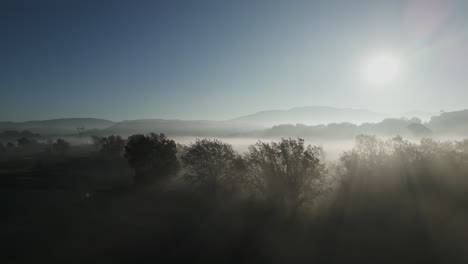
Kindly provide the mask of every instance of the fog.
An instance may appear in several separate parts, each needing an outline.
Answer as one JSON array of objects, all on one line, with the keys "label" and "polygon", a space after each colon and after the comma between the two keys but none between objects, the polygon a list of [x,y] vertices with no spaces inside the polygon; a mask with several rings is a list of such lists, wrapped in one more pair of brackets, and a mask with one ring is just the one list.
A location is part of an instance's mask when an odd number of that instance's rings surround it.
[{"label": "fog", "polygon": [[266,1],[180,0],[176,1],[120,0],[106,1],[0,0],[0,193],[0,234],[2,245],[1,263],[221,263],[418,264],[468,264],[468,64],[468,0],[387,0]]},{"label": "fog", "polygon": [[439,140],[427,138],[407,140],[401,137],[380,137],[359,134],[354,140],[318,140],[295,138],[231,138],[167,137],[163,134],[136,134],[124,139],[119,136],[99,137],[71,136],[59,138],[36,139],[23,137],[14,144],[2,144],[0,155],[2,206],[8,217],[2,223],[13,260],[20,263],[47,258],[84,262],[99,259],[103,262],[133,262],[142,260],[206,262],[210,261],[275,263],[312,261],[321,263],[364,262],[372,260],[406,263],[464,263],[467,215],[465,211],[468,189],[468,140]]},{"label": "fog", "polygon": [[[339,157],[342,152],[346,151],[351,149],[354,143],[354,140],[325,140],[309,139],[305,138],[306,142],[309,144],[320,147],[324,150],[326,161],[336,161]],[[248,151],[249,146],[254,144],[259,141],[266,142],[278,141],[282,138],[241,138],[237,137],[233,138],[219,137],[216,138],[210,138],[213,139],[217,139],[227,143],[231,144],[234,149],[240,153],[244,153]],[[175,141],[181,144],[188,145],[194,142],[201,137],[172,137]]]}]

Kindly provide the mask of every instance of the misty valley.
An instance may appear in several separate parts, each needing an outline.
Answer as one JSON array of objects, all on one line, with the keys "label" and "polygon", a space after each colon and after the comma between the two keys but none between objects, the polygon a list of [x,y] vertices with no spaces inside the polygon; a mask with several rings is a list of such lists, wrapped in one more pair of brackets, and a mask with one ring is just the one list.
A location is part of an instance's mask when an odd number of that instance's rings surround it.
[{"label": "misty valley", "polygon": [[[217,137],[200,137],[199,133],[213,129],[208,125],[198,123],[195,131],[183,126],[175,131],[170,121],[135,121],[146,125],[125,127],[138,133],[127,136],[113,135],[119,125],[91,119],[67,119],[8,124],[8,129],[0,133],[0,167],[2,206],[4,213],[2,232],[8,243],[5,254],[9,259],[26,263],[39,259],[52,259],[58,262],[110,262],[128,263],[154,261],[159,262],[299,263],[306,262],[329,263],[357,262],[400,263],[463,263],[468,260],[465,253],[468,220],[468,140],[461,137],[465,128],[459,120],[467,117],[466,111],[440,114],[426,123],[417,118],[387,119],[381,122],[356,125],[345,123],[323,126],[277,126],[262,130],[231,127],[231,134],[212,130]],[[357,134],[362,127],[370,128],[373,134]],[[314,133],[317,127],[329,130],[319,136]],[[158,127],[169,135],[150,133]]]},{"label": "misty valley", "polygon": [[153,0],[0,0],[0,243],[0,263],[168,263],[239,264],[243,263],[394,264],[468,264],[468,0],[179,0],[175,1]]}]

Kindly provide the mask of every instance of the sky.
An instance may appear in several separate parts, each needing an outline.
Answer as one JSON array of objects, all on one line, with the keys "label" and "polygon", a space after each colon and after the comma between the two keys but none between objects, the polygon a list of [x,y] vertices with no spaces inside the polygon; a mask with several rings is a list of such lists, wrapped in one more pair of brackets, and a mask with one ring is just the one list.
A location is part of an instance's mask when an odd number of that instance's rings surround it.
[{"label": "sky", "polygon": [[[352,1],[250,0],[227,1],[183,0],[154,1],[48,0],[37,1],[5,0],[0,2],[0,121],[18,121],[73,117],[91,117],[111,119],[115,121],[146,118],[223,120],[264,110],[317,105],[365,109],[394,115],[414,110],[437,112],[441,110],[450,111],[468,108],[468,0],[356,0]],[[402,62],[398,78],[384,85],[374,85],[365,81],[362,71],[367,61],[381,54],[392,54]]]}]

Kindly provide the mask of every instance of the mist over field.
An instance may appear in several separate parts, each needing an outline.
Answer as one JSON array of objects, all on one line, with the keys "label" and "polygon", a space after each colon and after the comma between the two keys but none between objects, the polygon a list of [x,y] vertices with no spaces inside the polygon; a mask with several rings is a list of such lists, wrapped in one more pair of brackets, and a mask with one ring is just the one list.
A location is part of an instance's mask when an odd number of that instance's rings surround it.
[{"label": "mist over field", "polygon": [[[83,126],[89,119],[67,119],[8,124],[8,129],[0,133],[0,166],[2,206],[8,217],[1,223],[8,242],[8,258],[20,263],[52,257],[61,261],[143,262],[147,260],[203,262],[211,261],[276,263],[313,261],[332,263],[379,260],[385,262],[464,263],[468,194],[468,140],[461,137],[459,123],[450,120],[466,117],[459,113],[445,113],[424,123],[418,118],[385,119],[381,122],[356,125],[349,123],[322,125],[282,125],[261,130],[255,129],[229,134],[211,123],[197,123],[187,127],[180,120],[175,127],[172,121],[138,121],[140,126],[116,125],[112,122],[100,128],[87,129]],[[143,131],[158,129],[174,136]],[[15,128],[28,128],[46,133],[41,134],[27,130],[9,130]],[[116,132],[117,126],[125,133],[108,135],[109,131]],[[364,128],[374,134],[357,134]],[[139,133],[126,136],[130,128]],[[451,132],[447,124],[454,126]]]},{"label": "mist over field", "polygon": [[200,0],[194,1],[116,0],[110,1],[4,0],[0,2],[0,217],[1,263],[355,263],[468,264],[468,88],[468,0],[321,0],[299,1],[265,0]]}]

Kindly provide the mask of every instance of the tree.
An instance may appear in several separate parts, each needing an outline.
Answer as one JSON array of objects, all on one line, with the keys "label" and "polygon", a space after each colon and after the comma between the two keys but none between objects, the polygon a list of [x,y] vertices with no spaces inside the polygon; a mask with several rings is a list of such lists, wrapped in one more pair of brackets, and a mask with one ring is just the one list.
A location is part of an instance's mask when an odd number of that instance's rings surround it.
[{"label": "tree", "polygon": [[[392,146],[392,142],[385,142],[373,135],[362,135],[362,134],[355,137],[355,145],[352,150],[344,152],[340,158],[342,172],[340,174],[341,179],[344,183],[348,183],[357,175],[368,175],[372,172],[385,170],[384,167],[388,165],[387,160],[393,151]],[[393,139],[395,144],[402,138],[400,136]]]},{"label": "tree", "polygon": [[70,144],[66,141],[64,139],[58,138],[52,145],[52,151],[55,153],[62,154],[62,155],[66,153],[70,148]]},{"label": "tree", "polygon": [[305,146],[304,140],[299,138],[298,140],[288,139],[283,139],[279,142],[265,143],[261,141],[249,147],[249,151],[246,156],[248,167],[245,177],[246,183],[256,192],[262,195],[275,206],[286,213],[287,215],[294,216],[299,208],[306,202],[310,202],[321,193],[325,190],[325,181],[326,169],[324,164],[320,162],[319,156],[321,151],[319,147]]},{"label": "tree", "polygon": [[229,182],[231,186],[235,180],[234,178],[235,164],[237,156],[231,145],[217,140],[203,139],[201,140],[197,139],[195,143],[191,144],[182,157],[183,164],[186,166],[187,172],[185,175],[185,179],[190,183],[206,189],[211,193],[216,193],[218,188]]},{"label": "tree", "polygon": [[361,134],[361,135],[356,136],[355,141],[356,139],[355,147],[353,150],[357,152],[362,158],[371,162],[376,162],[379,158],[388,154],[389,149],[388,149],[386,144],[381,140],[374,135],[365,135]]},{"label": "tree", "polygon": [[392,151],[393,158],[397,160],[402,164],[408,165],[409,164],[413,163],[419,159],[421,158],[421,152],[416,144],[404,139],[400,136],[399,136],[392,138],[390,142]]},{"label": "tree", "polygon": [[101,150],[102,146],[104,142],[103,143],[104,138],[102,137],[97,136],[93,135],[92,134],[91,139],[96,150]]},{"label": "tree", "polygon": [[175,142],[166,138],[164,134],[156,134],[152,133],[148,135],[137,134],[129,137],[128,141],[125,147],[125,157],[128,161],[130,165],[135,171],[135,181],[137,185],[145,185],[153,182],[167,180],[172,175],[176,173],[179,169],[179,163],[176,156],[177,151]]},{"label": "tree", "polygon": [[101,141],[101,146],[100,153],[108,157],[119,157],[121,156],[124,149],[125,143],[123,139],[119,136],[116,136],[112,135],[112,136],[102,138]]},{"label": "tree", "polygon": [[18,147],[25,148],[29,147],[34,144],[34,142],[28,138],[24,137],[22,137],[18,139],[17,142]]}]

